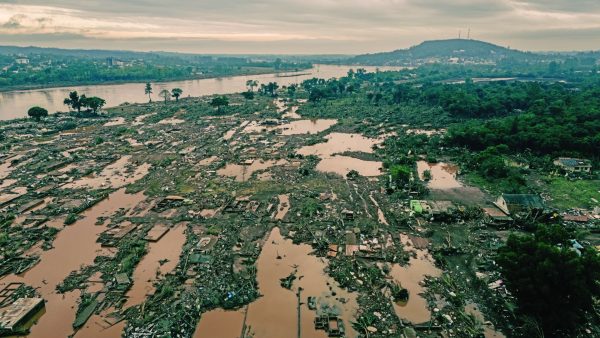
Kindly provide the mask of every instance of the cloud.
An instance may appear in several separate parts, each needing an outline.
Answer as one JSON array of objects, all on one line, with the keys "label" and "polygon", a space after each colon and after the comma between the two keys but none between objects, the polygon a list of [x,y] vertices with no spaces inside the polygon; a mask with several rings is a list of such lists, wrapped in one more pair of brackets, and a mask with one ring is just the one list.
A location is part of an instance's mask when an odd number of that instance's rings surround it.
[{"label": "cloud", "polygon": [[22,27],[21,22],[22,20],[26,18],[26,16],[22,14],[18,14],[11,16],[6,22],[2,24],[2,27],[8,29],[14,29]]},{"label": "cloud", "polygon": [[[574,49],[583,47],[583,40],[569,35],[600,27],[600,1],[584,0],[577,1],[557,0],[281,0],[258,0],[250,1],[228,0],[181,0],[175,3],[153,0],[44,0],[29,0],[25,6],[19,0],[8,0],[0,6],[0,43],[10,40],[9,36],[18,35],[62,34],[80,36],[100,48],[111,48],[119,41],[127,41],[128,49],[153,50],[164,49],[219,53],[223,51],[246,53],[268,49],[278,53],[359,53],[403,48],[423,40],[455,37],[461,29],[464,33],[469,27],[474,38],[491,38],[503,43],[508,42],[515,47],[548,49]],[[547,34],[544,41],[530,45],[531,39],[519,32],[554,32],[569,28],[566,33],[554,36]],[[78,47],[67,42],[56,47]],[[170,41],[166,45],[157,41]],[[153,47],[150,40],[156,43]]]}]

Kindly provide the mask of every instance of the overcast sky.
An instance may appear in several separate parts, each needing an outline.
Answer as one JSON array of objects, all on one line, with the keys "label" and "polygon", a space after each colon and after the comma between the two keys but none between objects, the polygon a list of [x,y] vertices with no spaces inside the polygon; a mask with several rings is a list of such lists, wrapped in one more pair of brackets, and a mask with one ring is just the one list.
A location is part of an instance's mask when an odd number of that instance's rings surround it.
[{"label": "overcast sky", "polygon": [[141,50],[156,50],[209,53],[353,54],[407,48],[424,40],[456,38],[461,30],[464,38],[470,28],[472,38],[525,50],[600,50],[600,0],[249,0],[181,0],[177,1],[153,0],[0,0],[0,44],[28,46]]}]

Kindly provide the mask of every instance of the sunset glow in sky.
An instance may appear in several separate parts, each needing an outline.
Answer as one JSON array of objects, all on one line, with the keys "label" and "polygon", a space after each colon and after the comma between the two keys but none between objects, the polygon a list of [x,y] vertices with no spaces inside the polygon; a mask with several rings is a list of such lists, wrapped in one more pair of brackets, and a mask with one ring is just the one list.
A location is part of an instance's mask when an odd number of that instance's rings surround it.
[{"label": "sunset glow in sky", "polygon": [[310,54],[332,53],[345,54],[384,51],[408,47],[424,40],[454,38],[462,31],[463,38],[471,29],[471,37],[514,48],[526,50],[600,50],[600,1],[596,0],[362,0],[182,0],[175,2],[152,0],[102,0],[6,1],[0,0],[0,45],[142,50],[157,50],[208,53],[265,53]]}]

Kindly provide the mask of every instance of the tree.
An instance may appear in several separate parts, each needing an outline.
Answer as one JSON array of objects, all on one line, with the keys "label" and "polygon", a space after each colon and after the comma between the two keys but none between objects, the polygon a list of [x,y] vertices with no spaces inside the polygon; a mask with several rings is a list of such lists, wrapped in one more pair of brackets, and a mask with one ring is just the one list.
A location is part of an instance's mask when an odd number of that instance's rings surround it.
[{"label": "tree", "polygon": [[265,95],[268,94],[273,97],[276,95],[276,92],[279,87],[279,85],[275,82],[270,82],[266,85],[261,83],[260,92]]},{"label": "tree", "polygon": [[88,107],[88,108],[92,110],[93,113],[97,113],[97,111],[101,109],[106,103],[107,102],[103,99],[98,97],[91,97],[87,98],[83,96],[82,95],[83,99],[82,106]]},{"label": "tree", "polygon": [[290,97],[294,97],[297,89],[298,85],[294,84],[292,84],[287,87],[288,96],[289,95]]},{"label": "tree", "polygon": [[224,96],[218,96],[214,98],[213,98],[211,102],[210,103],[211,106],[216,107],[218,112],[221,112],[221,107],[224,106],[228,106],[229,102],[228,98]]},{"label": "tree", "polygon": [[28,115],[38,121],[43,117],[44,117],[48,116],[48,112],[47,110],[43,108],[38,106],[33,106],[35,107],[31,107],[28,111]]},{"label": "tree", "polygon": [[250,100],[254,99],[255,94],[253,93],[255,92],[249,91],[245,91],[247,92],[242,92],[241,94],[246,100]]},{"label": "tree", "polygon": [[149,102],[152,102],[151,97],[152,92],[153,94],[152,87],[151,83],[147,82],[145,86],[145,94],[148,95],[149,99]]},{"label": "tree", "polygon": [[258,81],[254,80],[247,80],[246,82],[246,86],[247,86],[249,91],[253,92],[254,88],[258,86]]},{"label": "tree", "polygon": [[171,94],[168,89],[164,89],[160,91],[159,96],[163,98],[164,98],[164,102],[167,103],[171,96]]},{"label": "tree", "polygon": [[174,96],[177,102],[182,93],[183,92],[182,89],[178,88],[175,88],[171,91],[173,98]]},{"label": "tree", "polygon": [[80,112],[82,107],[82,101],[85,97],[85,95],[79,96],[77,91],[73,91],[69,93],[69,97],[64,99],[63,103],[71,108]]},{"label": "tree", "polygon": [[534,235],[510,235],[505,245],[498,250],[497,261],[506,280],[508,288],[516,297],[522,311],[531,316],[539,322],[548,336],[568,336],[568,332],[577,328],[584,319],[585,312],[593,309],[594,297],[600,296],[600,258],[594,248],[584,248],[577,252],[571,248],[570,240],[572,236],[559,225],[539,225]]},{"label": "tree", "polygon": [[392,180],[398,184],[404,184],[408,182],[410,178],[411,174],[411,170],[408,166],[395,164],[397,165],[390,166],[390,174],[392,178]]}]

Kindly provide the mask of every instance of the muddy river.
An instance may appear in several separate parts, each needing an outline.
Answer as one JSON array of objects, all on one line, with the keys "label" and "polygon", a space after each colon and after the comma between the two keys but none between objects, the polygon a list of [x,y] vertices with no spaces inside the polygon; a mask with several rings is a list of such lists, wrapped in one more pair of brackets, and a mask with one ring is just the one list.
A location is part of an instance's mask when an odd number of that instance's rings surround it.
[{"label": "muddy river", "polygon": [[[5,120],[26,117],[28,109],[33,106],[40,106],[46,108],[49,112],[66,111],[66,106],[62,103],[70,91],[75,90],[87,96],[97,96],[105,99],[107,108],[126,102],[133,103],[147,102],[148,97],[144,94],[144,83],[125,83],[127,84],[78,86],[32,90],[0,92],[0,120]],[[298,84],[307,79],[315,77],[328,79],[328,78],[345,76],[350,68],[363,68],[373,73],[378,67],[381,71],[403,69],[401,67],[338,66],[331,65],[316,65],[313,69],[284,74],[293,76],[281,76],[277,74],[270,74],[246,76],[240,76],[195,80],[165,82],[153,84],[154,93],[154,100],[160,100],[158,94],[163,89],[182,88],[184,96],[196,96],[218,94],[227,94],[246,91],[246,80],[256,80],[260,83],[276,82],[281,86],[292,84]]]}]

